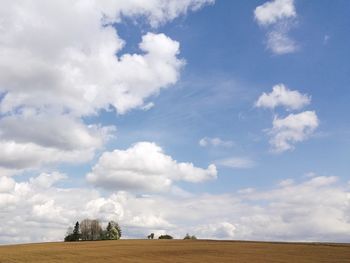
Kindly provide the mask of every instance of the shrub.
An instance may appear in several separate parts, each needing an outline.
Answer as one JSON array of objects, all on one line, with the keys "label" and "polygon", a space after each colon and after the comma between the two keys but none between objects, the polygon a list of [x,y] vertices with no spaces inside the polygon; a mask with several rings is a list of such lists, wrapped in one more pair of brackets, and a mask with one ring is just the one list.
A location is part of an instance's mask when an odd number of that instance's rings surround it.
[{"label": "shrub", "polygon": [[173,237],[167,234],[159,236],[158,240],[159,239],[173,239]]},{"label": "shrub", "polygon": [[185,237],[184,236],[184,240],[195,240],[198,238],[194,235],[191,236],[187,233]]},{"label": "shrub", "polygon": [[70,242],[75,241],[73,234],[68,234],[70,235],[65,236],[64,241],[66,242]]}]

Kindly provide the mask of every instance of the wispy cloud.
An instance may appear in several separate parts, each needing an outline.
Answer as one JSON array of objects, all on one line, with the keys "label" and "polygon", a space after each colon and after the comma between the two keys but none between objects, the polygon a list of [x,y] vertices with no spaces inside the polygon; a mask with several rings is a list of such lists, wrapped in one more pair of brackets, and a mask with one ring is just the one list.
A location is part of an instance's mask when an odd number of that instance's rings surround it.
[{"label": "wispy cloud", "polygon": [[258,24],[267,30],[266,37],[267,38],[266,43],[267,48],[275,54],[280,55],[289,53],[293,53],[299,49],[299,45],[289,36],[289,32],[297,23],[297,14],[295,9],[294,0],[272,0],[261,5],[257,7],[254,11],[254,15],[256,20]]},{"label": "wispy cloud", "polygon": [[230,140],[224,140],[218,137],[211,138],[209,137],[205,137],[199,140],[199,145],[203,147],[211,146],[218,147],[229,147],[227,148],[234,146],[234,142]]},{"label": "wispy cloud", "polygon": [[242,157],[228,157],[230,158],[219,159],[221,160],[216,160],[214,163],[219,166],[222,166],[230,168],[239,169],[251,168],[255,166],[255,162],[252,160],[248,158]]}]

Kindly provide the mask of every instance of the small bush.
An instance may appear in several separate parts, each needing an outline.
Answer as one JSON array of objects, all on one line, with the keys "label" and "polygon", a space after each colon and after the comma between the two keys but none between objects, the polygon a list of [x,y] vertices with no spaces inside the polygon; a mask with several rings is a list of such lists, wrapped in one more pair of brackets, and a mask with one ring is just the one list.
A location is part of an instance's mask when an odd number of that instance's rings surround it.
[{"label": "small bush", "polygon": [[75,241],[73,234],[68,234],[70,235],[67,235],[64,239],[65,242],[70,242]]},{"label": "small bush", "polygon": [[159,236],[158,240],[159,239],[173,239],[173,237],[167,234]]},{"label": "small bush", "polygon": [[184,236],[184,240],[195,240],[198,238],[194,235],[191,236],[187,233],[185,237]]}]

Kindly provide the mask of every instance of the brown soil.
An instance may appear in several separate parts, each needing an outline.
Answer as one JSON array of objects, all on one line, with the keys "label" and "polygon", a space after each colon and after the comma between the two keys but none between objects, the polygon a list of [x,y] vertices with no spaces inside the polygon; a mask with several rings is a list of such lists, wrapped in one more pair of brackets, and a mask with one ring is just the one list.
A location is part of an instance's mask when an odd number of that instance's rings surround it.
[{"label": "brown soil", "polygon": [[298,263],[307,262],[350,262],[350,244],[301,243],[253,242],[200,240],[193,241],[189,240],[119,240],[117,241],[79,242],[65,243],[49,243],[0,246],[0,263],[48,263],[61,262],[68,263],[72,262],[76,263],[80,263],[137,262],[168,263],[187,262],[195,263],[200,262],[211,262],[218,263],[231,262],[257,262],[261,263],[266,262],[294,262]]}]

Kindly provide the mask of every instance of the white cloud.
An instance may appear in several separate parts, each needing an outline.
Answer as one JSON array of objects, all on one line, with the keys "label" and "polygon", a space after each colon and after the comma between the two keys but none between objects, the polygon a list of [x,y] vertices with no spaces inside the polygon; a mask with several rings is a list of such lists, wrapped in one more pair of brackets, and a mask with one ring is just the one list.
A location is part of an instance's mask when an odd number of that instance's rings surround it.
[{"label": "white cloud", "polygon": [[0,193],[8,192],[14,189],[15,185],[15,181],[13,179],[6,176],[0,176]]},{"label": "white cloud", "polygon": [[283,180],[279,182],[279,185],[283,187],[292,185],[294,184],[294,180],[289,178],[284,180]]},{"label": "white cloud", "polygon": [[289,53],[293,53],[299,49],[299,45],[289,36],[289,32],[295,24],[297,15],[294,4],[294,0],[273,0],[268,2],[267,2],[260,6],[256,7],[254,12],[255,18],[259,25],[265,27],[267,31],[266,36],[267,40],[266,42],[267,48],[275,54],[280,55]]},{"label": "white cloud", "polygon": [[0,66],[0,111],[2,115],[0,122],[0,145],[3,150],[0,155],[0,171],[8,175],[49,164],[65,162],[84,162],[90,160],[96,151],[102,147],[111,134],[115,132],[115,127],[103,127],[97,124],[85,125],[83,118],[87,116],[96,115],[103,109],[109,110],[115,109],[119,115],[136,108],[150,109],[154,104],[144,104],[146,99],[175,83],[179,78],[180,71],[185,62],[179,58],[180,44],[163,34],[145,33],[139,45],[139,53],[135,54],[122,53],[125,41],[119,37],[117,28],[123,17],[128,17],[137,20],[141,17],[155,27],[190,11],[195,11],[207,4],[212,4],[214,0],[185,0],[177,1],[155,0],[114,1],[80,0],[74,2],[57,0],[48,2],[43,0],[36,1],[6,1],[1,4],[7,7],[0,10],[0,51],[1,55]]},{"label": "white cloud", "polygon": [[32,143],[17,143],[14,141],[0,141],[0,147],[2,150],[0,153],[0,166],[6,169],[9,174],[11,174],[11,170],[17,172],[19,172],[24,169],[28,169],[39,168],[44,165],[56,163],[80,163],[88,161],[92,159],[95,153],[94,149],[79,150],[75,150],[67,151],[49,147],[45,147]]},{"label": "white cloud", "polygon": [[56,204],[54,200],[50,200],[44,202],[40,204],[34,204],[32,208],[31,214],[32,218],[33,219],[37,221],[44,221],[49,223],[57,221],[57,219],[61,218],[62,222],[69,222],[66,218],[62,217],[63,212],[64,214],[63,208]]},{"label": "white cloud", "polygon": [[305,172],[304,176],[310,178],[318,176],[317,175],[315,172],[311,171],[306,173]]},{"label": "white cloud", "polygon": [[215,179],[217,175],[216,167],[212,164],[206,169],[196,167],[191,163],[178,162],[163,152],[162,148],[154,143],[148,142],[140,142],[125,150],[115,150],[112,152],[105,152],[99,159],[97,164],[92,168],[92,172],[87,175],[87,180],[95,185],[111,189],[134,190],[157,191],[155,192],[168,191],[174,182],[180,180],[190,182],[199,182],[211,179]]},{"label": "white cloud", "polygon": [[[50,108],[61,111],[67,111],[71,114],[79,116],[93,114],[100,109],[112,106],[121,114],[138,107],[142,107],[145,98],[158,93],[160,89],[176,82],[179,76],[179,71],[184,62],[176,57],[179,52],[179,43],[172,40],[163,34],[146,33],[143,37],[139,48],[146,54],[125,54],[118,58],[114,55],[121,48],[120,41],[112,28],[109,27],[95,34],[107,34],[109,39],[101,39],[97,47],[87,39],[86,43],[82,40],[82,47],[78,49],[69,46],[62,49],[51,51],[59,53],[53,58],[42,58],[33,54],[33,58],[27,58],[29,52],[33,52],[29,46],[25,53],[18,52],[18,48],[10,46],[11,51],[5,52],[4,60],[12,60],[0,66],[3,76],[0,76],[0,90],[6,93],[2,101],[0,109],[3,113],[12,113],[19,107],[34,107],[42,111],[49,105]],[[34,63],[44,63],[41,69],[36,69]],[[24,61],[27,67],[23,69],[22,62]],[[94,31],[89,34],[95,35]]]},{"label": "white cloud", "polygon": [[111,135],[115,131],[115,127],[111,126],[101,127],[97,125],[86,125],[80,120],[66,115],[40,114],[25,114],[6,116],[0,119],[0,133],[2,140],[13,140],[19,143],[31,143],[45,147],[50,147],[69,151],[83,149],[91,149],[100,148]]},{"label": "white cloud", "polygon": [[227,158],[215,161],[215,164],[219,166],[222,166],[232,168],[250,168],[254,166],[256,164],[252,160],[248,158],[238,157],[230,157],[232,158]]},{"label": "white cloud", "polygon": [[[232,193],[224,194],[198,194],[185,197],[174,197],[170,195],[136,195],[121,191],[108,195],[102,195],[93,189],[75,188],[60,188],[54,185],[47,187],[39,187],[34,183],[41,179],[33,178],[26,182],[16,182],[4,192],[0,192],[0,209],[1,213],[0,222],[0,243],[6,243],[62,240],[67,228],[77,221],[87,217],[98,218],[105,224],[109,220],[117,220],[121,225],[124,237],[143,237],[151,232],[160,233],[169,233],[180,239],[188,232],[202,238],[257,240],[310,241],[334,241],[343,242],[348,240],[350,228],[350,192],[349,185],[339,182],[339,178],[335,177],[316,176],[301,182],[292,182],[280,184],[272,189],[260,190],[244,190],[237,194]],[[56,175],[46,174],[46,178]]]},{"label": "white cloud", "polygon": [[153,108],[155,105],[153,102],[150,102],[145,105],[141,107],[143,108],[140,108],[145,111],[147,111]]},{"label": "white cloud", "polygon": [[259,24],[264,25],[268,25],[273,24],[280,20],[284,20],[283,19],[296,17],[296,13],[294,5],[294,0],[274,0],[264,3],[263,5],[256,7],[255,12],[254,10],[255,17]]},{"label": "white cloud", "polygon": [[89,213],[88,217],[93,218],[101,218],[106,221],[107,220],[112,220],[118,218],[118,219],[124,216],[124,210],[121,204],[121,202],[120,198],[116,195],[112,195],[108,198],[100,197],[96,199],[93,199],[86,204],[86,209]]},{"label": "white cloud", "polygon": [[279,84],[272,87],[272,92],[268,93],[263,93],[259,98],[255,104],[256,107],[270,108],[273,109],[279,106],[283,106],[291,110],[295,110],[300,109],[307,105],[311,103],[311,97],[306,94],[302,94],[296,90],[290,90],[283,84]]},{"label": "white cloud", "polygon": [[298,44],[290,37],[289,37],[287,33],[289,29],[285,29],[283,30],[275,30],[267,33],[267,48],[271,50],[274,53],[278,55],[286,54],[288,53],[292,53],[298,50],[299,48]]},{"label": "white cloud", "polygon": [[[270,143],[274,152],[281,152],[294,149],[294,144],[298,142],[302,142],[310,137],[319,125],[319,121],[315,111],[305,111],[297,114],[290,114],[286,117],[282,118],[275,116],[272,124],[272,128],[268,130],[269,135],[271,136]],[[296,90],[290,90],[283,84],[278,84],[273,87],[272,92],[268,93],[263,93],[258,99],[255,104],[256,107],[268,108],[273,109],[279,106],[283,106],[288,110],[298,110],[311,103],[311,97],[306,94],[303,94]]]},{"label": "white cloud", "polygon": [[[195,11],[206,5],[210,4],[214,4],[215,0],[149,0],[146,2],[142,0],[135,0],[131,1],[127,1],[122,3],[114,3],[110,1],[103,4],[107,6],[114,5],[119,16],[120,14],[132,17],[136,17],[141,16],[145,17],[154,28],[181,15],[185,14],[190,11]],[[112,12],[110,15],[112,17],[116,14]]]},{"label": "white cloud", "polygon": [[203,147],[212,146],[232,147],[234,144],[234,142],[229,140],[226,141],[221,139],[221,138],[216,137],[212,138],[208,137],[205,137],[201,139],[200,138],[199,145]]},{"label": "white cloud", "polygon": [[49,174],[47,173],[42,173],[38,176],[30,179],[30,182],[33,186],[45,188],[48,188],[54,185],[55,183],[67,178],[68,177],[64,174],[58,172],[54,172]]},{"label": "white cloud", "polygon": [[0,167],[17,172],[20,170],[34,168],[38,168],[43,165],[48,164],[66,162],[71,163],[88,161],[93,157],[96,150],[102,148],[105,143],[112,137],[116,129],[114,126],[85,125],[80,119],[68,115],[64,115],[48,113],[38,113],[28,110],[17,114],[5,116],[0,119],[0,144],[3,149],[0,154]]},{"label": "white cloud", "polygon": [[237,193],[242,195],[246,195],[251,194],[255,192],[255,189],[250,187],[248,188],[246,188],[238,190]]},{"label": "white cloud", "polygon": [[162,34],[147,33],[143,36],[139,47],[143,54],[127,54],[116,56],[122,50],[124,43],[111,23],[120,21],[122,15],[132,17],[144,16],[154,25],[168,21],[190,10],[195,10],[204,5],[214,1],[198,0],[168,1],[159,0],[151,1],[129,1],[125,2],[77,1],[73,5],[67,1],[51,1],[50,5],[43,1],[31,1],[19,4],[15,1],[8,1],[6,11],[1,13],[2,23],[0,38],[1,42],[0,49],[2,56],[0,67],[0,90],[5,93],[1,106],[1,112],[13,112],[17,107],[30,106],[42,109],[47,106],[60,110],[68,110],[74,114],[83,115],[94,113],[102,108],[115,107],[119,113],[123,113],[134,108],[141,107],[145,98],[158,93],[160,89],[176,82],[178,78],[183,61],[177,58],[179,51],[179,43]]},{"label": "white cloud", "polygon": [[277,117],[274,118],[273,123],[273,127],[269,132],[271,135],[270,143],[273,147],[273,151],[281,152],[294,149],[294,143],[301,142],[305,140],[310,137],[318,126],[319,122],[317,115],[314,111],[306,111],[296,114],[291,114],[286,117],[281,119]]},{"label": "white cloud", "polygon": [[205,225],[201,225],[195,228],[194,232],[198,233],[197,235],[205,239],[234,239],[236,235],[235,234],[236,226],[231,223],[227,222],[215,222],[217,223],[213,223]]}]

